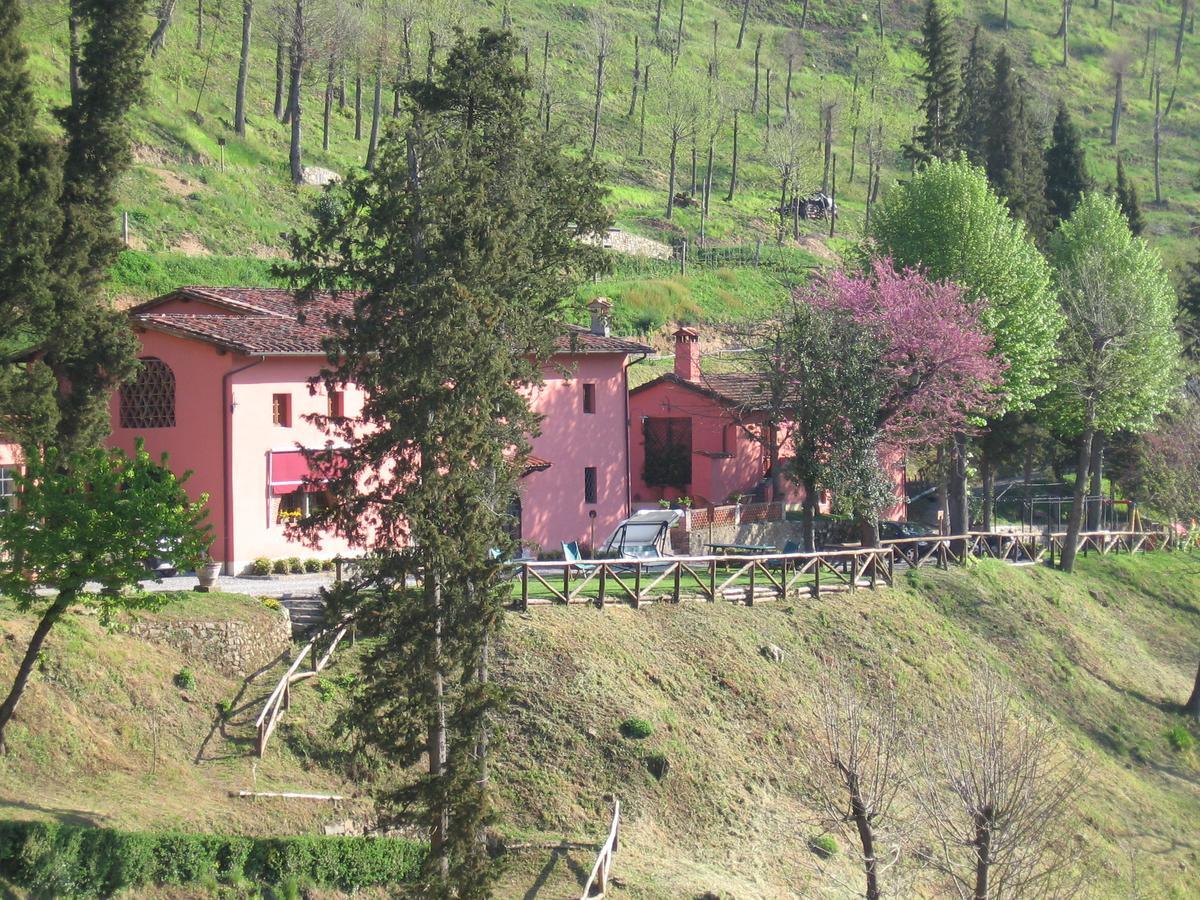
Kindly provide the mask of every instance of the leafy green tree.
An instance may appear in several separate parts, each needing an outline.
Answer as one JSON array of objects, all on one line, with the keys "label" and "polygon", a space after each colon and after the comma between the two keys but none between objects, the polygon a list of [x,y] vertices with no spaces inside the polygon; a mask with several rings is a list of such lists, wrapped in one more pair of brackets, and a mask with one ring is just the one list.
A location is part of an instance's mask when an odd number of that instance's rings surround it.
[{"label": "leafy green tree", "polygon": [[1072,570],[1083,519],[1083,498],[1087,490],[1093,435],[1121,430],[1145,431],[1169,402],[1180,381],[1179,340],[1174,327],[1176,297],[1159,257],[1143,240],[1134,236],[1115,201],[1092,191],[1084,196],[1074,213],[1051,238],[1050,252],[1066,324],[1061,338],[1055,390],[1048,404],[1060,432],[1078,438],[1078,457],[1073,502],[1060,565],[1065,571]]},{"label": "leafy green tree", "polygon": [[[60,173],[36,173],[24,190],[38,190],[39,198],[30,202],[44,224],[56,224],[43,274],[28,273],[41,284],[30,292],[37,318],[8,342],[33,349],[19,369],[0,378],[0,406],[11,421],[10,436],[29,446],[59,446],[67,451],[96,445],[109,428],[108,399],[113,388],[134,374],[137,342],[124,315],[113,309],[102,289],[120,247],[115,226],[116,186],[131,160],[126,114],[141,94],[144,39],[142,20],[145,5],[139,0],[78,0],[71,5],[82,34],[78,92],[58,115],[66,137]],[[54,196],[59,206],[57,215],[45,208],[47,196]],[[10,82],[8,96],[20,96],[18,82]],[[49,163],[59,163],[59,154],[49,153],[42,158]],[[37,292],[49,290],[49,303],[37,298]],[[61,191],[50,190],[61,176]],[[7,192],[0,208],[13,201]],[[36,130],[23,132],[33,141]],[[0,178],[0,193],[7,190]],[[14,200],[24,200],[20,190]]]},{"label": "leafy green tree", "polygon": [[989,179],[996,190],[1005,200],[1013,215],[1024,222],[1031,236],[1036,240],[1042,239],[1047,231],[1045,159],[1030,106],[1028,92],[1016,71],[1006,49],[1001,47],[995,58],[984,152],[984,164]]},{"label": "leafy green tree", "polygon": [[[148,577],[144,562],[151,556],[167,558],[181,567],[198,562],[205,554],[212,538],[205,524],[207,497],[192,504],[182,486],[187,476],[178,479],[166,466],[166,459],[155,462],[140,443],[131,457],[118,450],[92,448],[68,457],[53,449],[26,460],[24,473],[17,478],[18,500],[0,514],[0,593],[14,600],[21,611],[40,610],[40,619],[20,664],[12,688],[0,708],[0,752],[5,748],[4,731],[12,719],[49,632],[75,602],[98,609],[102,623],[108,624],[119,611],[150,607],[154,597],[124,591]],[[84,593],[87,582],[100,583],[100,593]],[[37,592],[46,587],[56,592],[49,598]]]},{"label": "leafy green tree", "polygon": [[1093,184],[1087,169],[1086,155],[1079,130],[1070,116],[1064,103],[1060,101],[1053,127],[1050,146],[1045,150],[1045,184],[1047,209],[1051,228],[1056,227],[1061,221],[1070,217],[1083,193],[1091,189]]},{"label": "leafy green tree", "polygon": [[954,142],[972,163],[982,165],[984,161],[985,144],[990,114],[990,93],[993,77],[990,64],[980,43],[980,26],[975,26],[962,66],[961,83],[958,106],[954,123]]},{"label": "leafy green tree", "polygon": [[[346,590],[331,598],[333,609],[355,609],[374,616],[382,638],[371,654],[347,721],[363,753],[407,765],[428,762],[427,776],[379,795],[394,819],[416,818],[429,832],[431,845],[422,896],[486,897],[491,869],[482,837],[492,814],[487,769],[488,724],[500,701],[487,676],[488,656],[509,591],[493,559],[512,547],[507,513],[537,422],[525,398],[563,335],[564,302],[578,281],[604,269],[603,251],[576,238],[603,232],[610,223],[594,164],[570,158],[536,126],[526,103],[527,79],[513,66],[518,44],[510,33],[485,30],[458,39],[430,79],[405,86],[405,115],[384,134],[374,171],[352,176],[328,195],[311,230],[297,241],[292,277],[305,293],[358,289],[352,314],[336,320],[323,379],[332,388],[357,383],[366,395],[357,421],[322,420],[349,448],[327,463],[335,502],[306,524],[333,530],[368,550],[372,561],[362,582],[371,592]],[[420,588],[409,588],[406,579],[419,572]]]},{"label": "leafy green tree", "polygon": [[921,163],[934,159],[950,159],[955,152],[955,119],[959,106],[959,67],[958,52],[950,18],[936,0],[927,0],[922,29],[923,40],[919,52],[924,62],[924,69],[916,76],[923,86],[924,95],[920,105],[924,120],[917,128],[914,141],[905,148],[905,156]]},{"label": "leafy green tree", "polygon": [[1117,204],[1127,221],[1131,233],[1135,236],[1141,236],[1145,229],[1145,220],[1142,212],[1136,187],[1132,180],[1127,178],[1121,155],[1117,155],[1116,182],[1110,191],[1115,197]]},{"label": "leafy green tree", "polygon": [[[871,237],[881,252],[890,256],[898,267],[919,267],[932,279],[951,281],[961,286],[969,303],[986,299],[980,321],[993,338],[993,354],[1005,363],[1001,407],[994,412],[1026,409],[1048,392],[1057,339],[1062,319],[1052,291],[1050,268],[1020,222],[1014,220],[979,168],[962,161],[934,162],[905,184],[890,191],[872,218]],[[967,529],[965,457],[953,476],[950,495],[957,498],[951,517],[951,530],[960,533]],[[966,457],[961,439],[956,454]]]}]

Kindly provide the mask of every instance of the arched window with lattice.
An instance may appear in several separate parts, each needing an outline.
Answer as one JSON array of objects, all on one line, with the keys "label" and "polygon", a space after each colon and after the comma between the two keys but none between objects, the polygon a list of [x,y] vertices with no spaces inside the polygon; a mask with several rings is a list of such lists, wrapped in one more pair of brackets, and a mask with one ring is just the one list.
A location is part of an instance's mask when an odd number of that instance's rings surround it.
[{"label": "arched window with lattice", "polygon": [[145,357],[140,360],[141,366],[135,380],[123,386],[120,391],[120,425],[124,428],[144,429],[172,427],[176,425],[175,406],[175,377],[170,367],[160,359],[153,357]]}]

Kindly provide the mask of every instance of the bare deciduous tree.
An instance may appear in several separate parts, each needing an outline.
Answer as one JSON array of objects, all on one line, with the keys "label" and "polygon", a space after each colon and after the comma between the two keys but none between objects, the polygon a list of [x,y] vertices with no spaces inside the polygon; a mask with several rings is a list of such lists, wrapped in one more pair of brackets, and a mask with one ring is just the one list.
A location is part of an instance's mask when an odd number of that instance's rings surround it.
[{"label": "bare deciduous tree", "polygon": [[1078,760],[1060,747],[1053,726],[1015,707],[1010,691],[989,674],[975,677],[971,692],[939,715],[916,756],[923,762],[916,796],[935,844],[925,861],[947,879],[948,887],[963,899],[1078,896],[1081,891],[1074,865],[1080,850],[1069,824],[1084,780]]},{"label": "bare deciduous tree", "polygon": [[852,835],[861,852],[866,900],[878,900],[883,895],[882,876],[900,860],[902,842],[892,810],[909,777],[902,760],[906,729],[894,689],[859,685],[836,663],[818,679],[818,695],[809,713],[807,750],[810,784],[823,810],[825,824]]},{"label": "bare deciduous tree", "polygon": [[605,65],[611,50],[611,34],[612,28],[607,8],[603,4],[595,14],[593,18],[596,63],[591,138],[588,157],[594,156],[598,140],[604,87]]},{"label": "bare deciduous tree", "polygon": [[698,104],[690,81],[672,69],[665,80],[660,80],[661,88],[655,92],[661,99],[663,129],[669,143],[669,173],[666,218],[671,219],[674,213],[678,147],[680,143],[694,137],[697,128]]}]

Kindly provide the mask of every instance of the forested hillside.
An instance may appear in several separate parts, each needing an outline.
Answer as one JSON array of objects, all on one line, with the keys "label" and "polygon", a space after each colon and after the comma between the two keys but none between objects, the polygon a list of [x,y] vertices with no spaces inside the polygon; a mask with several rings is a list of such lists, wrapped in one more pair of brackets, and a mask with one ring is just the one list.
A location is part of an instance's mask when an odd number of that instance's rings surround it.
[{"label": "forested hillside", "polygon": [[[835,187],[842,214],[837,233],[852,239],[862,232],[869,168],[877,163],[882,191],[910,170],[902,149],[919,120],[920,25],[925,5],[917,2],[630,0],[626,2],[339,0],[162,0],[147,7],[146,31],[162,35],[147,52],[148,87],[131,120],[138,164],[123,185],[121,211],[129,214],[130,245],[138,250],[266,258],[277,256],[320,188],[294,185],[289,150],[294,129],[284,122],[292,73],[299,72],[299,166],[343,171],[367,161],[377,106],[381,128],[393,117],[395,84],[407,77],[423,78],[431,53],[443,53],[456,29],[509,23],[527,51],[532,107],[564,141],[608,165],[613,210],[621,226],[657,237],[704,236],[721,244],[777,240],[779,197]],[[1200,110],[1196,102],[1200,57],[1188,0],[1082,3],[1069,10],[1069,63],[1064,66],[1059,0],[946,4],[963,49],[977,25],[985,57],[1006,46],[1029,93],[1032,118],[1045,143],[1060,98],[1082,129],[1093,177],[1102,186],[1113,181],[1118,150],[1144,204],[1148,235],[1175,265],[1194,256],[1190,238],[1200,200]],[[30,0],[24,26],[47,123],[67,95],[70,39],[67,5],[59,0]],[[265,264],[193,265],[193,280],[267,278]],[[127,259],[120,285],[145,294],[162,259]],[[711,178],[708,216],[697,202],[666,213],[673,144],[676,192],[699,196]],[[244,135],[237,133],[236,102],[243,35],[247,35]],[[1155,203],[1155,84],[1159,95],[1161,186]],[[1113,146],[1114,93],[1120,77],[1123,104]],[[828,229],[801,223],[802,243]],[[738,157],[736,187],[731,187],[735,137]]]}]

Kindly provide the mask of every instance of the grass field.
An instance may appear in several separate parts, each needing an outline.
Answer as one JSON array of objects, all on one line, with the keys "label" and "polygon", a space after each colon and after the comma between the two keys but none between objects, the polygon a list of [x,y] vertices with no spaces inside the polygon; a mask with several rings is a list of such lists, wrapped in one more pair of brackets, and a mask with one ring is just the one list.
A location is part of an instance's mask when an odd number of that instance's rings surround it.
[{"label": "grass field", "polygon": [[[219,283],[229,279],[270,281],[269,263],[283,251],[286,235],[302,225],[318,189],[292,187],[286,168],[287,129],[272,116],[276,13],[258,4],[249,83],[249,131],[244,139],[232,134],[232,106],[241,28],[240,5],[205,3],[205,44],[197,51],[195,5],[176,8],[165,51],[147,62],[146,94],[130,121],[138,162],[122,187],[120,212],[129,213],[132,247],[155,255],[126,258],[116,272],[117,290],[141,297],[178,278]],[[830,245],[834,251],[861,232],[865,193],[862,130],[869,116],[884,121],[886,137],[884,184],[908,174],[899,150],[915,120],[915,51],[921,4],[883,3],[886,37],[875,107],[863,104],[856,137],[852,100],[855,54],[870,54],[878,44],[873,22],[854,4],[813,1],[805,31],[798,30],[802,3],[753,1],[745,41],[737,51],[739,3],[693,0],[685,4],[680,59],[674,76],[704,97],[715,21],[719,94],[726,99],[716,132],[713,199],[704,232],[723,245],[775,240],[771,210],[779,182],[766,134],[765,72],[772,69],[774,128],[781,122],[788,56],[794,60],[790,105],[797,120],[809,124],[803,181],[811,190],[821,187],[823,169],[816,157],[819,107],[834,103],[841,236]],[[949,4],[965,34],[978,23],[990,48],[1008,44],[1029,80],[1041,119],[1048,124],[1059,98],[1065,99],[1083,127],[1093,171],[1101,185],[1112,181],[1115,156],[1108,142],[1114,60],[1128,57],[1127,107],[1118,144],[1145,202],[1153,201],[1150,75],[1157,59],[1165,93],[1176,98],[1163,126],[1162,204],[1148,206],[1149,237],[1173,265],[1195,255],[1191,236],[1200,204],[1200,108],[1194,100],[1200,84],[1200,43],[1188,30],[1180,70],[1171,65],[1178,5],[1168,0],[1117,3],[1113,30],[1108,28],[1108,9],[1082,5],[1074,10],[1071,65],[1062,68],[1060,42],[1053,37],[1061,9],[1055,0],[1033,0],[1012,7],[1011,28],[1002,30],[997,5],[957,0]],[[694,205],[665,220],[667,146],[664,100],[677,12],[666,9],[658,42],[653,39],[654,2],[515,0],[507,4],[518,39],[531,50],[531,77],[540,86],[540,52],[546,32],[551,34],[549,76],[555,132],[576,149],[589,141],[597,20],[609,22],[610,45],[597,156],[608,168],[613,213],[626,229],[665,239],[698,236],[701,216]],[[752,314],[773,288],[741,273],[722,285],[644,283],[642,274],[600,285],[619,297],[618,317],[632,329],[669,317],[733,317]],[[60,0],[32,0],[26,10],[25,30],[37,89],[48,113],[66,97],[66,25]],[[303,97],[305,163],[343,171],[363,163],[367,142],[355,139],[352,106],[335,105],[329,151],[321,150],[320,118],[324,81],[314,63]],[[445,2],[418,7],[414,34],[425,35],[431,23],[445,36],[450,20],[469,28],[499,21],[500,5]],[[640,113],[627,117],[635,34],[652,73],[643,152],[639,153]],[[728,109],[740,108],[740,190],[726,202],[732,137]],[[345,49],[344,71],[352,90],[356,64],[376,52],[373,39]],[[754,45],[762,34],[759,112],[749,114]],[[691,145],[681,148],[680,189],[691,190]],[[191,257],[223,257],[206,265],[160,256],[165,250]],[[1147,28],[1159,32],[1157,49],[1143,60]],[[699,178],[705,173],[704,139],[697,148]],[[369,116],[370,68],[366,63],[365,111]],[[388,45],[396,63],[398,39],[394,32]],[[383,104],[390,110],[390,83]]]}]

